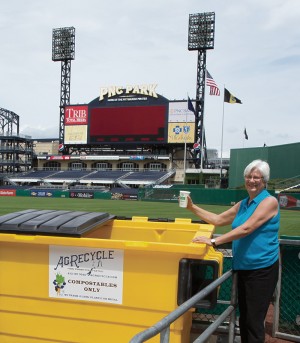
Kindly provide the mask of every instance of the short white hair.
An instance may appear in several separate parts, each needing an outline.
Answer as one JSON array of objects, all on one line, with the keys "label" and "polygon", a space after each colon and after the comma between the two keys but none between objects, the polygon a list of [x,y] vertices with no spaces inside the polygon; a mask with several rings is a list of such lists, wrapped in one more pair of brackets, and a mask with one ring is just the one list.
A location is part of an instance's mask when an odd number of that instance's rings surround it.
[{"label": "short white hair", "polygon": [[269,181],[270,175],[270,168],[268,163],[262,160],[258,160],[260,159],[252,161],[250,164],[249,163],[246,167],[244,171],[244,177],[245,177],[251,173],[254,169],[258,169],[260,172],[265,183],[266,183]]}]

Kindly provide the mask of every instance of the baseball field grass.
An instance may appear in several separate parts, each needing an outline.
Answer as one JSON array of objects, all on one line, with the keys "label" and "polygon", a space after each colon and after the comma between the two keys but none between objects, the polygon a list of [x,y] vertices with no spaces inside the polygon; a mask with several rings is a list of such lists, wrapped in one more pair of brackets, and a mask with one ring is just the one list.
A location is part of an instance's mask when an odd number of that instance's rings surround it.
[{"label": "baseball field grass", "polygon": [[[122,217],[132,218],[134,216],[141,216],[151,218],[167,218],[171,220],[178,218],[190,218],[193,220],[198,220],[200,219],[186,209],[180,208],[177,203],[154,202],[136,201],[113,200],[91,199],[50,198],[34,197],[0,197],[0,215],[2,215],[27,209],[34,209],[41,210],[45,209],[60,210],[103,212]],[[300,211],[294,210],[284,210],[281,211],[280,235],[295,236],[300,236]],[[228,206],[216,205],[200,205],[205,209],[219,214],[229,208]],[[229,225],[224,227],[217,227],[215,233],[221,234],[231,229]]]}]

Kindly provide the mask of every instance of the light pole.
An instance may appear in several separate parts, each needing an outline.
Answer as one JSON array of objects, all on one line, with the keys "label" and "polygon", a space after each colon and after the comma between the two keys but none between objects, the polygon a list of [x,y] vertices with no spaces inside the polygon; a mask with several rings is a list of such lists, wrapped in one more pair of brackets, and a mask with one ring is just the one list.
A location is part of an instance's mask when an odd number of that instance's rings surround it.
[{"label": "light pole", "polygon": [[75,27],[68,27],[64,28],[53,29],[52,42],[52,61],[61,61],[61,81],[60,104],[60,121],[59,142],[64,144],[64,128],[65,106],[70,104],[70,87],[71,65],[71,60],[75,59]]},{"label": "light pole", "polygon": [[203,169],[203,164],[207,165],[207,157],[204,124],[204,106],[205,84],[206,62],[206,50],[214,48],[215,17],[215,12],[209,12],[207,13],[190,14],[189,17],[188,46],[189,51],[198,50],[197,75],[196,106],[195,109],[195,123],[196,127],[195,134],[195,143],[199,143],[201,147],[200,152],[201,156],[199,156],[199,151],[194,152],[195,167]]}]

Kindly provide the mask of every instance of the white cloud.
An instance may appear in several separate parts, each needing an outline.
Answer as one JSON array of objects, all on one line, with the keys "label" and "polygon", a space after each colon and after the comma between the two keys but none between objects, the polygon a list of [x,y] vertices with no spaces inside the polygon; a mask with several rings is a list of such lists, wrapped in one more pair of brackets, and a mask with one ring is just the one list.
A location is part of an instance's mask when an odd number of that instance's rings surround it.
[{"label": "white cloud", "polygon": [[33,127],[27,126],[22,126],[20,130],[20,134],[23,135],[27,136],[31,136],[31,138],[35,138],[39,139],[46,138],[58,138],[59,134],[59,131],[57,126],[49,127],[44,127],[40,125],[38,125]]}]

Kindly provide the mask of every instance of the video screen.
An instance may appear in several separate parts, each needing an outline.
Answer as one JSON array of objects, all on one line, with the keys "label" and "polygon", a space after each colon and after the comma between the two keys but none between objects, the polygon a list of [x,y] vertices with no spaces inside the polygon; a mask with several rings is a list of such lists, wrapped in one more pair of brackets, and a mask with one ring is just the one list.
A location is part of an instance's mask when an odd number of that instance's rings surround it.
[{"label": "video screen", "polygon": [[98,143],[100,144],[107,143],[142,142],[147,143],[165,143],[167,140],[167,115],[168,110],[166,106],[132,106],[130,107],[92,108],[90,111],[89,126],[89,143]]}]

